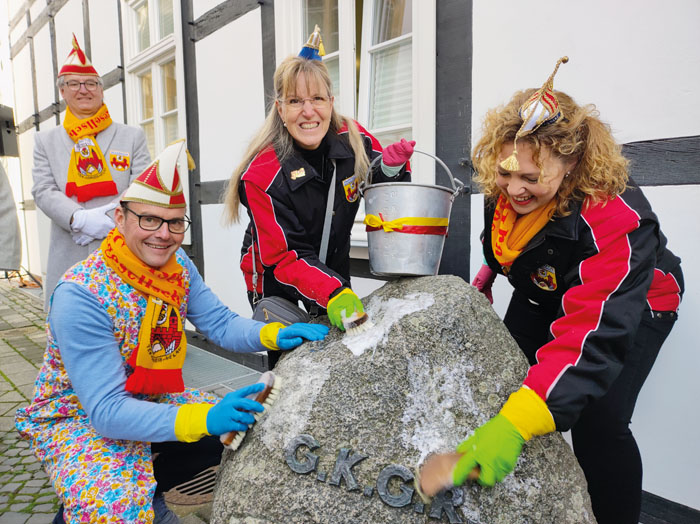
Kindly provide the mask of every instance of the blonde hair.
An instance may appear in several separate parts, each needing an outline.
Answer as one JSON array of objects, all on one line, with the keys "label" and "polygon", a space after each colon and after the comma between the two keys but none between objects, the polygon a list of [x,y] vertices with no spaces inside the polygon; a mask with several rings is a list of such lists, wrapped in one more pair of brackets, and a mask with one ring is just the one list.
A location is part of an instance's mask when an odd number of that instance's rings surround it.
[{"label": "blonde hair", "polygon": [[[235,169],[228,183],[224,198],[225,209],[223,218],[227,224],[240,222],[239,211],[240,204],[239,185],[240,178],[256,155],[267,148],[272,146],[281,164],[293,152],[293,139],[286,129],[275,104],[272,104],[263,125],[250,143],[241,162]],[[278,101],[283,100],[296,92],[297,79],[302,75],[308,83],[314,82],[319,86],[325,86],[328,96],[332,97],[332,83],[326,65],[321,60],[311,60],[291,55],[279,65],[273,76],[274,99]],[[363,139],[353,119],[340,115],[332,108],[328,133],[337,133],[345,123],[348,130],[348,138],[355,157],[354,173],[360,180],[364,180],[369,164],[369,159],[365,149]]]},{"label": "blonde hair", "polygon": [[[599,119],[599,114],[594,105],[579,106],[571,97],[561,91],[555,91],[563,116],[554,123],[541,126],[531,134],[518,138],[518,144],[529,143],[533,149],[533,159],[540,168],[540,181],[542,177],[542,165],[540,159],[540,149],[546,146],[553,156],[564,162],[575,161],[575,166],[563,180],[556,194],[557,204],[555,213],[560,216],[570,214],[569,207],[573,201],[583,201],[589,196],[593,202],[603,201],[624,192],[628,179],[628,160],[622,156],[620,147],[615,141],[608,126]],[[482,129],[482,136],[476,145],[472,154],[473,165],[477,174],[473,179],[481,188],[486,198],[496,200],[501,193],[497,183],[499,156],[503,145],[513,141],[522,123],[518,108],[537,90],[530,89],[516,93],[506,105],[495,108],[487,112]]]}]

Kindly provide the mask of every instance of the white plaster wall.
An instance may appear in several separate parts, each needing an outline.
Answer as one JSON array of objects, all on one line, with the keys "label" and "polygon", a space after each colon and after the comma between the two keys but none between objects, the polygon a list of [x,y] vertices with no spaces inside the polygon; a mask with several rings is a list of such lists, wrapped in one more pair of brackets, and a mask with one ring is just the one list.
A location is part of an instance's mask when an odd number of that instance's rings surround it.
[{"label": "white plaster wall", "polygon": [[[242,158],[244,151],[252,137],[264,121],[264,97],[261,46],[260,10],[256,9],[205,38],[196,44],[200,133],[200,172],[202,181],[227,180]],[[203,216],[205,275],[206,282],[223,301],[237,312],[250,315],[242,275],[239,268],[240,250],[247,221],[242,210],[242,223],[228,228],[221,224],[222,205],[208,205],[202,207]]]},{"label": "white plaster wall", "polygon": [[[49,25],[45,24],[34,38],[34,51],[37,80],[37,92],[38,110],[40,111],[44,109],[54,102],[54,94],[55,82],[53,74],[53,69],[51,57],[51,47]],[[30,76],[29,81],[32,81]]]},{"label": "white plaster wall", "polygon": [[[56,44],[57,52],[57,61],[59,70],[60,70],[72,48],[72,38],[74,33],[83,50],[85,44],[83,24],[83,17],[82,4],[81,0],[69,0],[58,12],[55,16]],[[116,25],[117,21],[116,16],[110,23]],[[91,1],[90,6],[91,11],[96,2]],[[44,59],[51,61],[50,55]],[[114,45],[118,45],[118,41],[114,41]]]},{"label": "white plaster wall", "polygon": [[[91,43],[91,50],[90,59],[99,74],[105,75],[121,64],[119,41],[120,43],[117,3],[113,1],[107,2],[93,2],[89,6],[89,11]],[[109,105],[111,117],[119,122],[123,122],[123,113],[121,110],[118,114],[113,106]],[[62,50],[58,55],[60,69],[65,58]],[[58,39],[57,43],[58,49],[62,49],[67,45]],[[80,43],[83,45],[83,35],[76,33]],[[66,57],[69,50],[65,50]],[[119,97],[121,98],[121,91]]]},{"label": "white plaster wall", "polygon": [[29,45],[25,45],[12,61],[12,66],[14,78],[14,84],[15,104],[14,109],[15,123],[19,124],[34,113],[31,66]]},{"label": "white plaster wall", "polygon": [[516,89],[541,86],[551,72],[557,59],[567,54],[571,61],[561,67],[554,81],[555,88],[567,92],[580,103],[596,103],[604,121],[612,124],[616,138],[622,142],[700,134],[700,99],[697,95],[700,82],[700,32],[696,29],[700,14],[700,3],[696,0],[673,0],[664,4],[651,0],[624,1],[594,0],[583,2],[566,2],[559,0],[543,0],[535,4],[515,0],[473,2],[473,62],[472,127],[477,138],[485,111],[508,100]]}]

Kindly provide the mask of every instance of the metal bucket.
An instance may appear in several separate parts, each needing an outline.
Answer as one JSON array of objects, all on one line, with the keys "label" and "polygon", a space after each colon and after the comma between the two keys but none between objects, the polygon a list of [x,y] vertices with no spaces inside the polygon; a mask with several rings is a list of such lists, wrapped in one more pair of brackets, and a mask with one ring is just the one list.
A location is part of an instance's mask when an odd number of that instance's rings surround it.
[{"label": "metal bucket", "polygon": [[366,220],[369,254],[369,266],[372,274],[380,276],[421,276],[436,275],[439,268],[452,205],[454,198],[464,190],[464,183],[454,178],[448,167],[438,157],[415,149],[413,153],[420,153],[432,157],[442,166],[449,175],[452,185],[452,190],[443,186],[417,184],[406,182],[371,184],[371,168],[381,157],[376,158],[370,166],[367,183],[360,188],[365,201]]}]

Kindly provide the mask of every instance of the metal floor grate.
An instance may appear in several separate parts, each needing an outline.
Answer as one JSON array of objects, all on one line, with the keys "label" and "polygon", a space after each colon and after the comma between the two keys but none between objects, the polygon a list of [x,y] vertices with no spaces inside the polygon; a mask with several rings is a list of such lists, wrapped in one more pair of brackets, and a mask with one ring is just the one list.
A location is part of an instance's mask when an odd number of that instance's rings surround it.
[{"label": "metal floor grate", "polygon": [[218,389],[222,385],[237,384],[236,388],[253,383],[258,379],[260,373],[252,369],[201,349],[188,343],[187,353],[183,370],[183,379],[186,386],[210,391]]}]

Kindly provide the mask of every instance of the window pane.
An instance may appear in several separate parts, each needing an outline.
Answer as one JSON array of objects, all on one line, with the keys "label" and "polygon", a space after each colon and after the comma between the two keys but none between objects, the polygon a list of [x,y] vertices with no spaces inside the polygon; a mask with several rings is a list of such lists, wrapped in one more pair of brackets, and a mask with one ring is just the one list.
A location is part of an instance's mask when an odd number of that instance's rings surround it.
[{"label": "window pane", "polygon": [[374,24],[372,41],[374,45],[412,32],[412,0],[375,0]]},{"label": "window pane", "polygon": [[152,83],[151,73],[149,72],[140,77],[141,89],[141,110],[142,108],[141,119],[144,120],[149,119],[153,117],[153,106]]},{"label": "window pane", "polygon": [[330,78],[332,83],[332,88],[335,98],[336,107],[339,99],[338,92],[339,94],[339,60],[338,56],[323,61],[328,70]]},{"label": "window pane", "polygon": [[143,129],[147,140],[147,145],[151,158],[156,158],[155,143],[155,133],[154,126],[153,122],[149,122],[141,125]]},{"label": "window pane", "polygon": [[161,73],[163,85],[164,108],[164,112],[167,112],[178,108],[177,107],[176,78],[175,77],[175,61],[173,60],[161,66]]},{"label": "window pane", "polygon": [[397,45],[372,53],[372,67],[370,113],[370,129],[381,128],[399,125],[411,124],[412,114],[412,83],[411,42],[403,42]]},{"label": "window pane", "polygon": [[165,144],[169,144],[174,141],[181,137],[178,136],[178,132],[177,113],[175,113],[163,118],[163,122],[165,139]]},{"label": "window pane", "polygon": [[172,0],[158,0],[159,14],[159,37],[161,39],[168,35],[173,33],[174,29],[173,8]]},{"label": "window pane", "polygon": [[327,54],[338,51],[338,0],[305,0],[305,6],[304,33],[302,42],[305,43],[309,36],[313,31],[316,24],[320,27],[324,48]]},{"label": "window pane", "polygon": [[148,14],[148,1],[146,0],[141,6],[136,9],[138,29],[138,47],[139,51],[142,51],[150,46],[150,36]]}]

